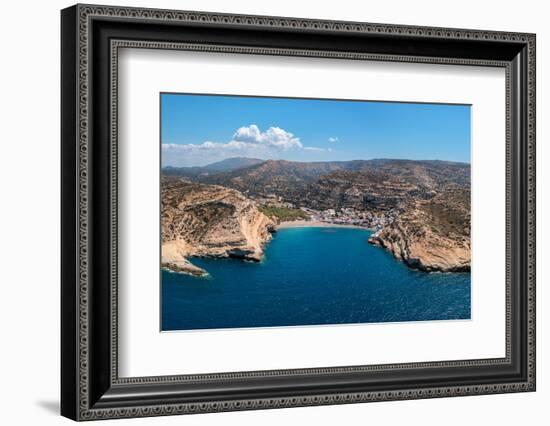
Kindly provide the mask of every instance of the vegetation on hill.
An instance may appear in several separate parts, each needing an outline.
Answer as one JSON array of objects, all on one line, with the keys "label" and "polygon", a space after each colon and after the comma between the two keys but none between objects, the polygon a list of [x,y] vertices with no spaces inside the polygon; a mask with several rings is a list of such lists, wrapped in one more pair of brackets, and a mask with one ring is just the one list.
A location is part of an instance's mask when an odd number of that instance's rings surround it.
[{"label": "vegetation on hill", "polygon": [[272,206],[263,206],[261,205],[257,207],[261,212],[270,218],[278,221],[278,222],[299,220],[307,218],[307,214],[302,211],[303,210],[293,208]]}]

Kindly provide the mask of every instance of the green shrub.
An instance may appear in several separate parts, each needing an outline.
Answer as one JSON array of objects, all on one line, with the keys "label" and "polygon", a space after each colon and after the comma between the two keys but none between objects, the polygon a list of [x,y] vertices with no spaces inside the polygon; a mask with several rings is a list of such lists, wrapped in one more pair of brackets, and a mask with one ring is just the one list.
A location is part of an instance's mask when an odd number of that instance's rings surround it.
[{"label": "green shrub", "polygon": [[307,218],[307,214],[302,211],[303,210],[284,207],[266,206],[258,206],[259,210],[267,216],[273,219],[276,219],[280,221],[291,221],[305,219]]}]

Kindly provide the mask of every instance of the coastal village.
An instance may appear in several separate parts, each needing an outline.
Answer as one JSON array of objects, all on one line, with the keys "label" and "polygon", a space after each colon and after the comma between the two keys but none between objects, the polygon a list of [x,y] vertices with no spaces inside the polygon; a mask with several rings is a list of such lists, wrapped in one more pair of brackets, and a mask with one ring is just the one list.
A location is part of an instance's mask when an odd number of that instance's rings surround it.
[{"label": "coastal village", "polygon": [[296,206],[292,203],[283,201],[281,197],[273,194],[263,197],[256,197],[246,194],[260,206],[267,208],[275,208],[284,211],[294,211],[298,210],[304,214],[296,214],[290,219],[283,219],[283,221],[294,221],[298,220],[306,222],[339,225],[344,225],[355,226],[377,231],[390,224],[396,219],[399,213],[399,208],[393,208],[386,212],[381,213],[377,213],[370,211],[351,208],[316,210],[311,208],[300,206]]},{"label": "coastal village", "polygon": [[311,221],[339,225],[350,225],[362,227],[378,231],[388,224],[392,223],[396,216],[396,211],[391,211],[384,215],[378,215],[368,211],[361,211],[350,208],[344,208],[340,210],[329,209],[322,211],[318,211],[302,207],[301,210],[308,214]]}]

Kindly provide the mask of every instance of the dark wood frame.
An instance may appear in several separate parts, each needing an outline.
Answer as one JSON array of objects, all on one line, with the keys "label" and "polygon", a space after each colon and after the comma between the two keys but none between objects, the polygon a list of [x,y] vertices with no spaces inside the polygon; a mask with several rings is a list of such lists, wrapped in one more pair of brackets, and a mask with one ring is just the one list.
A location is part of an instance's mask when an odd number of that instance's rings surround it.
[{"label": "dark wood frame", "polygon": [[[236,410],[497,393],[535,390],[535,35],[528,34],[298,19],[80,5],[76,5],[61,12],[62,86],[61,148],[62,182],[61,385],[61,413],[71,419],[80,420]],[[117,289],[116,285],[117,225],[116,123],[117,49],[122,47],[208,50],[279,55],[335,57],[353,60],[382,60],[505,67],[507,77],[507,173],[507,230],[507,349],[506,358],[371,366],[329,366],[319,369],[263,371],[186,376],[119,378],[117,363]]]}]

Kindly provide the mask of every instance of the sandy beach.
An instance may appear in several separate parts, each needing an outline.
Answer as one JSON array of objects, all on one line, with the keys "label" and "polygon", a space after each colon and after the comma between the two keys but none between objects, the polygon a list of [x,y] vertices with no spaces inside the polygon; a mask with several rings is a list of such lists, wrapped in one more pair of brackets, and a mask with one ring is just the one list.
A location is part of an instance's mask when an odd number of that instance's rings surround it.
[{"label": "sandy beach", "polygon": [[366,228],[361,226],[349,224],[337,224],[318,221],[298,220],[294,221],[284,221],[280,223],[277,227],[279,229],[289,228],[306,227],[319,227],[334,228],[338,227],[345,228],[349,228],[362,229],[374,231],[373,229]]}]

